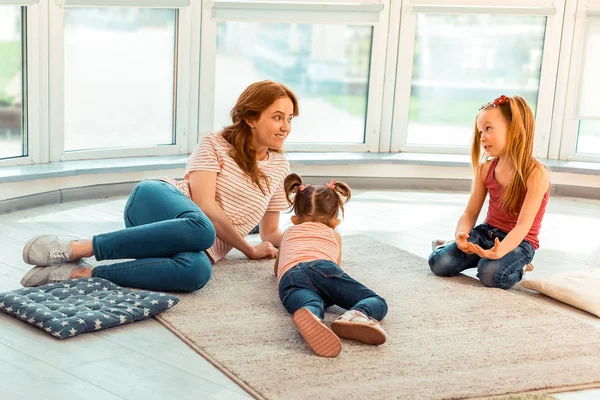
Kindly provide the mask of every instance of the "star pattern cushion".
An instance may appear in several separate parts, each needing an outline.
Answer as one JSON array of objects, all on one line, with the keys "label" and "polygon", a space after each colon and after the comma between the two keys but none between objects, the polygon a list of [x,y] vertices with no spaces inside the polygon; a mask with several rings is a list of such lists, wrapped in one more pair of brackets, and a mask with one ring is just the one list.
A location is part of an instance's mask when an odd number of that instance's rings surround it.
[{"label": "star pattern cushion", "polygon": [[126,289],[102,278],[80,278],[36,287],[26,288],[0,293],[0,311],[42,329],[57,338],[63,339],[87,332],[100,330],[148,318],[178,303],[179,299],[172,295],[157,292]]}]

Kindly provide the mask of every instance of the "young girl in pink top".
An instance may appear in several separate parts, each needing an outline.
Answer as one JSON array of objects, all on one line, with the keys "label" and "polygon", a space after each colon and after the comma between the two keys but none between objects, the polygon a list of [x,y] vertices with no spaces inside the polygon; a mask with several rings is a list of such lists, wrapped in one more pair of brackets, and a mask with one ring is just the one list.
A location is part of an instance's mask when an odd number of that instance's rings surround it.
[{"label": "young girl in pink top", "polygon": [[[387,312],[387,305],[384,299],[345,273],[341,268],[342,240],[340,235],[335,229],[339,224],[338,213],[344,211],[344,204],[350,200],[351,194],[350,188],[344,183],[333,180],[328,184],[319,186],[303,185],[300,177],[296,174],[291,174],[284,180],[284,188],[287,199],[296,214],[290,219],[294,225],[284,232],[279,253],[274,266],[279,283],[280,298],[284,306],[293,315],[292,320],[309,346],[317,355],[325,357],[336,357],[341,351],[340,337],[357,340],[364,343],[378,345],[386,341],[386,333],[377,322],[384,318]],[[332,331],[323,323],[324,309],[332,305],[336,305],[349,310],[332,323]]]},{"label": "young girl in pink top", "polygon": [[[438,246],[429,257],[429,264],[432,271],[438,276],[454,276],[469,268],[477,268],[477,276],[484,285],[504,289],[510,288],[522,279],[524,272],[533,268],[530,264],[539,245],[538,236],[548,200],[550,183],[547,168],[533,157],[534,126],[535,118],[526,101],[519,96],[509,97],[503,95],[482,107],[476,119],[474,136],[471,153],[475,176],[472,192],[466,209],[456,227],[455,240]],[[488,192],[490,201],[487,216],[483,224],[474,227]],[[480,158],[481,148],[484,154]]]}]

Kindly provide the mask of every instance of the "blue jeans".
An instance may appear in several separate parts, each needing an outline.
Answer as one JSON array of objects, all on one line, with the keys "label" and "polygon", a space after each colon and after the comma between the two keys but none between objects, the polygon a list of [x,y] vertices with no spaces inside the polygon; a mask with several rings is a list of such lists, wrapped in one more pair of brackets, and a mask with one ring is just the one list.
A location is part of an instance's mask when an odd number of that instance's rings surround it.
[{"label": "blue jeans", "polygon": [[95,267],[91,276],[107,279],[121,286],[163,291],[176,291],[191,292],[199,289],[207,283],[212,273],[211,261],[204,251],[212,246],[216,237],[214,226],[197,205],[172,185],[162,181],[149,180],[138,183],[131,193],[125,207],[124,214],[126,229],[99,235],[93,237],[93,249],[96,260],[123,259],[135,260]]},{"label": "blue jeans", "polygon": [[382,320],[387,313],[388,308],[386,301],[374,292],[345,273],[336,263],[326,260],[317,260],[301,263],[286,272],[281,279],[279,285],[279,293],[281,301],[288,312],[292,314],[300,308],[306,308],[322,320],[325,308],[333,305],[337,305],[345,309],[357,310],[377,320]]},{"label": "blue jeans", "polygon": [[[482,283],[487,286],[504,289],[509,289],[522,279],[524,266],[532,261],[535,251],[532,245],[528,241],[523,241],[514,250],[497,260],[482,258],[475,254],[466,254],[457,247],[455,242],[437,249],[430,256],[428,262],[433,273],[439,276],[445,276],[452,277],[467,269],[477,267],[477,276]],[[494,240],[496,236],[502,241],[506,237],[506,233],[486,223],[484,223],[475,227],[469,235],[468,242],[474,243],[487,250],[494,246]]]}]

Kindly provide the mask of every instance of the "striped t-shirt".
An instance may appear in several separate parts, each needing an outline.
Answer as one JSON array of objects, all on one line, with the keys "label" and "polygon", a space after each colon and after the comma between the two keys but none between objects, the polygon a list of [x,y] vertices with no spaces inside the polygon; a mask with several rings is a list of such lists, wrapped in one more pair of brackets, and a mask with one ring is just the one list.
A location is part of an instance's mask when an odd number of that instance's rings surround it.
[{"label": "striped t-shirt", "polygon": [[298,225],[295,225],[287,229],[283,236],[279,252],[279,261],[277,275],[278,281],[289,270],[300,263],[323,259],[337,263],[341,250],[339,245],[335,237],[333,229],[324,224],[316,222],[305,222]]},{"label": "striped t-shirt", "polygon": [[[238,165],[229,153],[233,146],[226,141],[220,133],[211,133],[203,138],[188,159],[183,182],[168,178],[164,180],[178,187],[187,197],[191,198],[188,178],[191,172],[200,170],[213,172],[217,173],[215,200],[222,209],[234,227],[242,236],[246,236],[260,221],[267,211],[283,211],[289,207],[283,189],[283,181],[290,171],[289,163],[285,156],[273,151],[269,151],[267,160],[257,162],[258,166],[270,179],[270,186],[263,185],[266,194],[262,193],[259,187],[254,184],[248,176]],[[215,243],[207,252],[214,263],[220,260],[234,247],[217,237]]]}]

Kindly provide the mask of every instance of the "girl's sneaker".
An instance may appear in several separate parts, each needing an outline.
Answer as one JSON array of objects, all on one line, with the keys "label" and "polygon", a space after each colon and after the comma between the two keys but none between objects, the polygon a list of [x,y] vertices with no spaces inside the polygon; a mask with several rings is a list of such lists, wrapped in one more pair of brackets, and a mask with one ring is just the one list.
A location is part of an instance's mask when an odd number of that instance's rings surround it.
[{"label": "girl's sneaker", "polygon": [[312,312],[306,308],[301,308],[293,314],[292,319],[296,327],[307,343],[310,348],[318,355],[322,357],[335,357],[342,351],[342,345],[340,340],[336,334],[332,331],[316,316]]},{"label": "girl's sneaker", "polygon": [[332,323],[332,329],[338,337],[356,340],[366,344],[379,345],[384,344],[388,336],[377,320],[368,317],[358,310],[349,310]]},{"label": "girl's sneaker", "polygon": [[434,251],[441,247],[443,247],[454,242],[454,240],[447,241],[439,239],[437,240],[433,240],[431,244],[432,251]]}]

